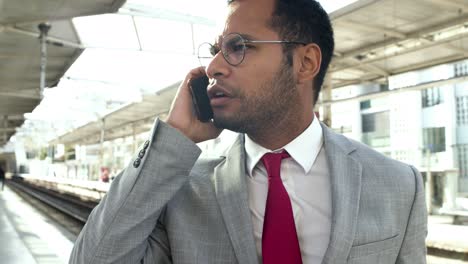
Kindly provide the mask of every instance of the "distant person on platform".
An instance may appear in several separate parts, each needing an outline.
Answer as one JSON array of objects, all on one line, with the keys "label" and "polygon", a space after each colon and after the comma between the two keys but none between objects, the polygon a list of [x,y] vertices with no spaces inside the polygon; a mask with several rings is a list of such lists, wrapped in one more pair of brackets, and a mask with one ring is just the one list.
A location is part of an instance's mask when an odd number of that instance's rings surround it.
[{"label": "distant person on platform", "polygon": [[3,192],[5,181],[5,173],[0,165],[0,180],[2,183],[1,191],[2,190]]},{"label": "distant person on platform", "polygon": [[[414,167],[391,159],[362,144],[335,133],[314,116],[314,109],[334,47],[333,32],[329,18],[318,2],[311,0],[231,0],[228,4],[227,18],[222,31],[208,50],[213,55],[206,66],[192,70],[180,86],[166,121],[157,120],[147,141],[133,161],[113,182],[108,193],[91,214],[72,251],[70,263],[133,263],[198,263],[333,264],[353,263],[368,264],[418,264],[426,262],[426,248],[427,216],[421,175]],[[189,86],[191,79],[206,75],[210,78],[208,93],[215,116],[211,122],[202,123],[195,117]],[[238,138],[222,157],[200,158],[201,151],[195,143],[217,138],[223,129],[239,132]],[[163,37],[165,41],[172,41],[169,35]]]}]

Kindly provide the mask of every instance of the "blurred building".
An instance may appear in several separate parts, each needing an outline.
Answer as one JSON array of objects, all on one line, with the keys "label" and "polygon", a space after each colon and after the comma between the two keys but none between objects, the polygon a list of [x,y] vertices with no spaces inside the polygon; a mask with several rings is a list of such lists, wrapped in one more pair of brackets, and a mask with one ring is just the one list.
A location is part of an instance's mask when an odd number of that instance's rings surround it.
[{"label": "blurred building", "polygon": [[432,205],[436,208],[440,207],[451,209],[464,206],[463,197],[468,197],[468,79],[468,60],[437,66],[422,70],[405,73],[389,77],[389,85],[372,84],[340,88],[333,94],[334,100],[340,102],[332,105],[332,128],[336,131],[366,144],[390,157],[415,166],[421,171],[426,182],[430,176],[432,182],[426,185],[432,193]]}]

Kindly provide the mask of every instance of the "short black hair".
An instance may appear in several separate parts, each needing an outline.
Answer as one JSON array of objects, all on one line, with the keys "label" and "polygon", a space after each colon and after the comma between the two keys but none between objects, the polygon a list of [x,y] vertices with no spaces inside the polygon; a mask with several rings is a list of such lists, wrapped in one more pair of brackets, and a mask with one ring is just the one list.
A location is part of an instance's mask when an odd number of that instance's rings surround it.
[{"label": "short black hair", "polygon": [[[295,41],[307,43],[314,43],[319,46],[322,54],[322,59],[319,72],[315,78],[314,83],[314,105],[316,102],[325,78],[326,72],[331,61],[334,49],[334,35],[330,19],[327,13],[323,8],[320,3],[315,0],[275,0],[275,6],[270,23],[270,27],[278,33],[282,40]],[[289,56],[289,61],[292,65],[292,53],[291,45],[285,44],[284,49],[285,53]],[[236,0],[228,0],[229,5]]]}]

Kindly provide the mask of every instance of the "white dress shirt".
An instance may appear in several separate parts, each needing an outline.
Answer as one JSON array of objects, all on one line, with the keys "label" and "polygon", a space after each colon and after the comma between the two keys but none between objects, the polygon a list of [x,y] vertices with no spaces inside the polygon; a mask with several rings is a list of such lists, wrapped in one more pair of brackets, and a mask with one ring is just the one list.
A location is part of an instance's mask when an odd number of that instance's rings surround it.
[{"label": "white dress shirt", "polygon": [[265,153],[286,150],[292,158],[284,159],[281,164],[281,178],[291,200],[296,228],[301,251],[302,261],[306,264],[321,263],[329,242],[331,226],[331,186],[325,151],[323,147],[323,138],[322,129],[316,116],[313,121],[309,127],[300,135],[281,149],[271,151],[257,144],[247,136],[245,140],[247,185],[249,197],[249,204],[253,225],[255,241],[260,262],[262,264],[262,236],[264,215],[268,190],[268,176],[261,159]]}]

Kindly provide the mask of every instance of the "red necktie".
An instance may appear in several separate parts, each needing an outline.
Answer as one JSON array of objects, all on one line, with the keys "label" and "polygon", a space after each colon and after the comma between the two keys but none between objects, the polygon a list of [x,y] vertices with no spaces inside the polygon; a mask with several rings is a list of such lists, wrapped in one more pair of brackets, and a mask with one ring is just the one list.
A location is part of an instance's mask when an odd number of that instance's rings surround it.
[{"label": "red necktie", "polygon": [[297,236],[291,203],[289,196],[282,182],[280,175],[281,159],[290,157],[286,151],[281,153],[267,153],[262,157],[262,161],[265,166],[268,173],[269,182],[269,186],[263,227],[262,244],[262,250],[263,264],[297,264],[302,263],[300,248]]}]

